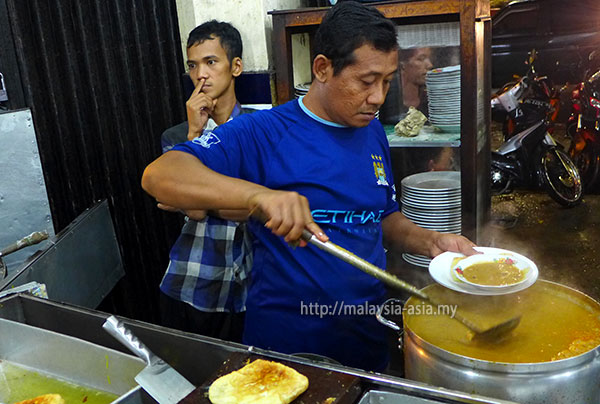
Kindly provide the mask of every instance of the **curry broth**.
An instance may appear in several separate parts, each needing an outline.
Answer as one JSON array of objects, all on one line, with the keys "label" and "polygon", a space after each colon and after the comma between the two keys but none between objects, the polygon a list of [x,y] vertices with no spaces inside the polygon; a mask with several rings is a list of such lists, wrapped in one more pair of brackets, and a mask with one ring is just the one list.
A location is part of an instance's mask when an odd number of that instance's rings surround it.
[{"label": "curry broth", "polygon": [[521,270],[510,261],[497,261],[493,262],[485,262],[473,264],[461,270],[463,277],[468,281],[475,284],[493,286],[511,285],[522,281],[525,277],[525,272]]},{"label": "curry broth", "polygon": [[[472,340],[469,330],[458,321],[443,315],[416,315],[405,309],[404,321],[407,328],[426,341],[440,348],[463,356],[495,362],[518,363],[530,363],[545,362],[574,356],[592,349],[600,344],[600,305],[586,296],[563,286],[543,281],[538,281],[528,289],[514,294],[495,296],[481,296],[469,295],[453,291],[436,284],[427,287],[423,290],[437,301],[458,305],[460,312],[482,325],[490,325],[500,322],[518,314],[523,314],[520,323],[508,336],[495,342]],[[406,304],[407,310],[412,305],[421,305],[426,304],[413,296]],[[412,311],[419,314],[424,311]]]},{"label": "curry broth", "polygon": [[47,394],[60,394],[67,404],[108,404],[114,401],[119,397],[115,394],[109,393],[86,387],[53,377],[3,360],[0,363],[0,402],[9,404]]}]

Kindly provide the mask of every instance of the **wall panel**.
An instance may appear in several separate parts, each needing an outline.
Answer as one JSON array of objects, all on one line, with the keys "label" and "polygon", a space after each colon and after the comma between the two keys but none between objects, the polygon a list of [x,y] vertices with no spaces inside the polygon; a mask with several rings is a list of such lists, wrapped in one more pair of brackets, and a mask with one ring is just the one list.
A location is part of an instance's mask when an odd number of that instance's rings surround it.
[{"label": "wall panel", "polygon": [[55,229],[59,231],[69,224],[75,217],[99,199],[108,198],[127,275],[100,308],[148,321],[157,321],[158,284],[166,267],[169,248],[179,231],[180,219],[176,215],[160,212],[152,199],[141,190],[140,181],[143,168],[160,154],[160,135],[164,129],[186,119],[180,78],[183,68],[175,0],[4,0],[6,7],[26,106],[32,109]]}]

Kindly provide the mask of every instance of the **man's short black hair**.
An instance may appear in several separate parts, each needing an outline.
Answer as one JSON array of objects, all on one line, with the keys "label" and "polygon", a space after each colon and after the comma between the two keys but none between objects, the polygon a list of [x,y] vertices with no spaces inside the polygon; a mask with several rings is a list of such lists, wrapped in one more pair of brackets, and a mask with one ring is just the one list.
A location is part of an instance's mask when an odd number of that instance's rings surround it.
[{"label": "man's short black hair", "polygon": [[398,48],[395,26],[392,21],[383,16],[377,9],[352,1],[343,1],[338,3],[327,12],[315,36],[314,56],[322,54],[332,61],[334,75],[338,74],[342,69],[354,62],[354,50],[365,44],[369,44],[379,51],[389,52]]},{"label": "man's short black hair", "polygon": [[203,43],[206,40],[212,40],[216,38],[219,38],[221,45],[226,52],[230,63],[231,63],[235,57],[241,58],[243,49],[241,36],[238,30],[229,23],[225,22],[220,22],[215,20],[211,20],[196,27],[190,32],[187,43],[187,49],[197,44]]}]

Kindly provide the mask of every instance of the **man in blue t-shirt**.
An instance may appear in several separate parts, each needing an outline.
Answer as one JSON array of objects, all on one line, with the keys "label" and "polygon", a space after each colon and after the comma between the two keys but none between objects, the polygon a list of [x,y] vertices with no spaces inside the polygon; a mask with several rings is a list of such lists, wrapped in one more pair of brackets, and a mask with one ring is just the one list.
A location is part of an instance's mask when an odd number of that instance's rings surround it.
[{"label": "man in blue t-shirt", "polygon": [[[372,309],[383,303],[385,291],[381,282],[319,249],[299,240],[305,228],[323,241],[330,240],[381,267],[385,267],[384,237],[388,247],[431,256],[450,250],[472,255],[473,243],[459,235],[439,233],[419,228],[402,215],[398,209],[387,141],[382,125],[373,117],[385,99],[389,84],[397,70],[398,53],[394,25],[375,9],[353,2],[341,2],[327,13],[315,37],[314,79],[307,95],[270,110],[242,116],[192,141],[175,147],[147,167],[142,180],[144,189],[162,203],[183,209],[247,210],[252,218],[249,227],[255,239],[243,343],[286,353],[310,352],[331,357],[346,365],[380,372],[387,366],[388,356],[385,328],[377,323]],[[303,249],[289,247],[299,242]]]}]

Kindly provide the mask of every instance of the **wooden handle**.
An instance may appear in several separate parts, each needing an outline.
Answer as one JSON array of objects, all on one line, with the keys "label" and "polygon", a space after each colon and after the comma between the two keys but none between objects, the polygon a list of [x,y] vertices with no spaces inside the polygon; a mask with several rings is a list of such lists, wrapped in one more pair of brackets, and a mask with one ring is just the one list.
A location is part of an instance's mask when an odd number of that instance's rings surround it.
[{"label": "wooden handle", "polygon": [[27,236],[17,241],[4,249],[0,251],[0,257],[4,256],[21,249],[29,246],[37,244],[42,241],[48,238],[48,233],[44,231],[42,232],[34,232]]}]

